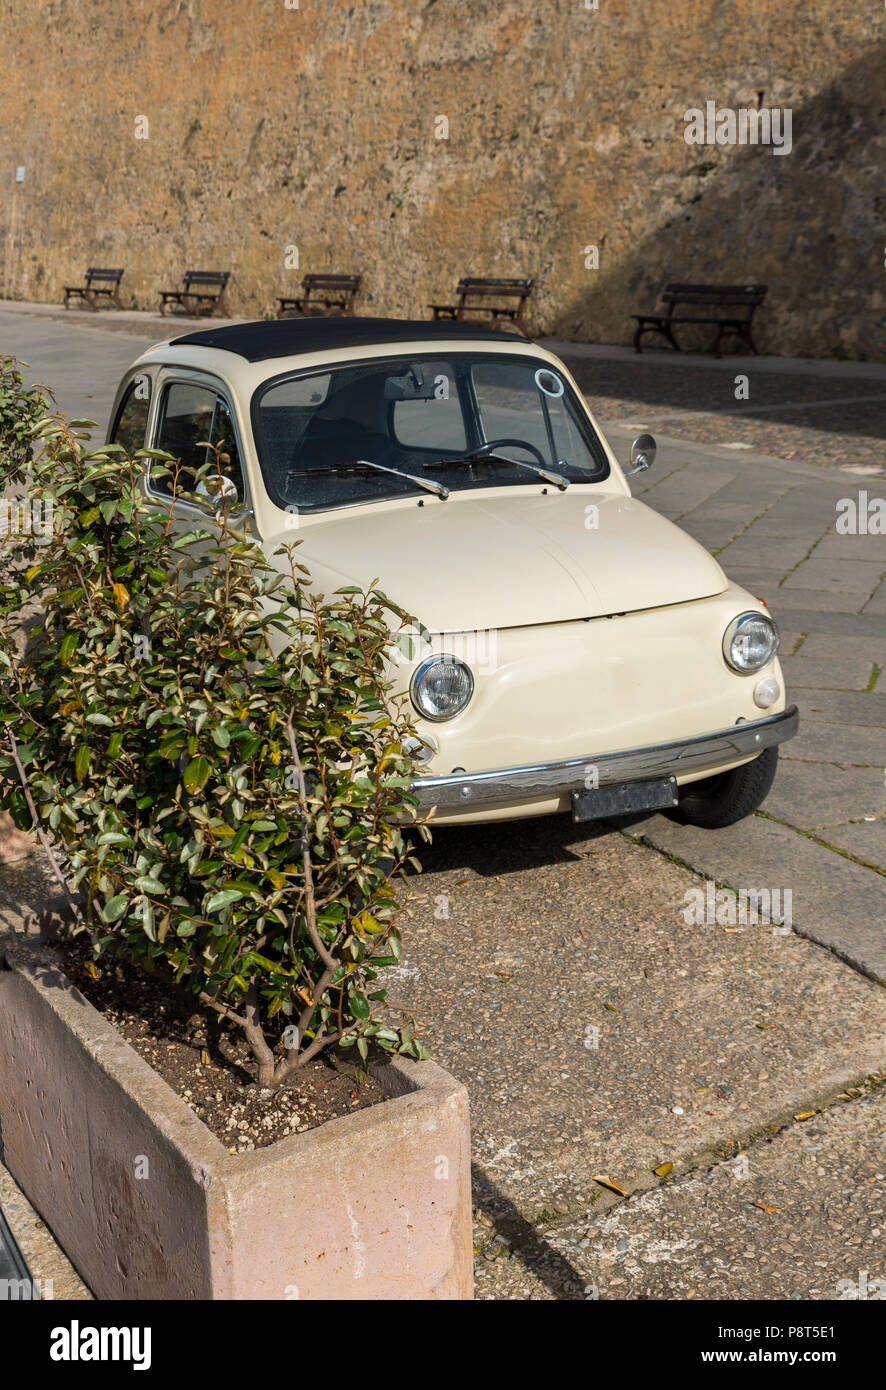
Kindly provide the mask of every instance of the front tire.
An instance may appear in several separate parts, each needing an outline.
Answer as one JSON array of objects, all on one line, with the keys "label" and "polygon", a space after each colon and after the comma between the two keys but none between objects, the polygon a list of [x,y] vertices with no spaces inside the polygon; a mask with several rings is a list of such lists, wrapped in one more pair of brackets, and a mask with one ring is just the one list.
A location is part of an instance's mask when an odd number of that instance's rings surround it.
[{"label": "front tire", "polygon": [[681,791],[679,805],[667,814],[682,823],[707,828],[721,828],[738,822],[758,809],[770,791],[776,773],[778,760],[778,747],[772,747],[767,749],[754,760],[730,771],[692,783]]}]

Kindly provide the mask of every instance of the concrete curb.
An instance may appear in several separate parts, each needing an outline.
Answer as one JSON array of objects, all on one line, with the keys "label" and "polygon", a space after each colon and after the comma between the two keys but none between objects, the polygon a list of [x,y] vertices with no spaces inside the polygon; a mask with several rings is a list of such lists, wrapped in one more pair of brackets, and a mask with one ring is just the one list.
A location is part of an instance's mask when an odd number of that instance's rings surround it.
[{"label": "concrete curb", "polygon": [[391,1100],[248,1154],[231,1155],[188,1106],[81,995],[64,974],[53,951],[22,936],[4,934],[0,947],[0,1157],[99,1299],[471,1299],[472,1277],[469,1116],[466,1088],[436,1065],[385,1058],[372,1068]]}]

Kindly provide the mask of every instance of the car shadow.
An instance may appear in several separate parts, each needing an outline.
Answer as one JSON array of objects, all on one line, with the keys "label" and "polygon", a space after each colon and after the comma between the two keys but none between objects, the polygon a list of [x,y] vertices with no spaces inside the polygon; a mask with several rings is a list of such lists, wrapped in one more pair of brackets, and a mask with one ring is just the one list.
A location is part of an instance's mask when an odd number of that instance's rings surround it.
[{"label": "car shadow", "polygon": [[430,844],[416,843],[415,853],[425,873],[437,873],[455,869],[471,869],[482,877],[493,877],[525,870],[571,862],[582,855],[579,848],[627,826],[642,822],[647,816],[621,817],[575,824],[568,815],[556,815],[509,822],[494,822],[460,826],[432,826],[433,837]]}]

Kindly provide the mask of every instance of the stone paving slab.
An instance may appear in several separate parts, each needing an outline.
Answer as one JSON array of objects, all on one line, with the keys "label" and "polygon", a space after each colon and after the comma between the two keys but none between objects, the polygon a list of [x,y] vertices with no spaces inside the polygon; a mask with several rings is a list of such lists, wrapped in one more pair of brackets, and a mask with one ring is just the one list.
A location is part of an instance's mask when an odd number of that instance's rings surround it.
[{"label": "stone paving slab", "polygon": [[[879,679],[876,669],[883,654],[879,644],[864,638],[809,638],[797,654],[785,656],[783,664],[789,689],[793,683],[822,689],[863,691],[876,690]],[[853,650],[845,649],[842,655],[837,650],[837,644],[859,642],[859,647]]]},{"label": "stone paving slab", "polygon": [[[849,562],[821,557],[816,554],[800,563],[785,581],[785,588],[822,589],[834,593],[858,595],[863,599],[871,597],[880,584],[884,569],[884,561],[867,561],[859,559]],[[788,561],[798,547],[785,546],[785,554]]]},{"label": "stone paving slab", "polygon": [[[679,824],[663,816],[650,817],[624,830],[696,869],[704,877],[740,889],[791,889],[793,928],[832,951],[875,980],[886,983],[886,876],[831,850],[831,829],[821,832],[826,843],[797,832],[792,823],[784,824],[759,814],[735,825],[713,832]],[[764,806],[770,811],[774,802],[771,794]],[[776,783],[777,790],[785,775],[783,768]]]},{"label": "stone paving slab", "polygon": [[886,812],[886,791],[883,784],[882,768],[848,766],[830,761],[813,762],[791,757],[786,753],[781,759],[775,784],[763,807],[765,812],[800,830],[819,832],[826,840],[830,837],[824,833],[832,827],[869,816],[882,817]]},{"label": "stone paving slab", "polygon": [[778,589],[776,599],[778,606],[778,612],[792,614],[791,604],[810,612],[849,614],[857,614],[862,600],[857,590],[847,589],[842,592],[833,592],[826,589],[787,588],[783,586]]},{"label": "stone paving slab", "polygon": [[881,818],[872,821],[864,820],[850,822],[836,826],[829,826],[822,834],[829,844],[844,850],[855,858],[867,864],[882,868],[886,861],[886,819]]},{"label": "stone paving slab", "polygon": [[823,611],[820,607],[808,606],[798,599],[796,591],[790,593],[780,590],[777,599],[779,620],[787,627],[809,633],[861,636],[871,639],[878,638],[886,641],[886,615],[881,616],[855,610],[834,613]]},{"label": "stone paving slab", "polygon": [[881,583],[870,599],[864,604],[863,609],[865,616],[872,615],[882,615],[886,616],[886,580],[880,582]]},{"label": "stone paving slab", "polygon": [[531,1232],[504,1223],[498,1239],[480,1227],[475,1296],[481,1299],[586,1300],[767,1300],[862,1301],[886,1296],[886,1157],[882,1141],[886,1122],[886,1091],[880,1088],[860,1098],[846,1098],[805,1122],[796,1122],[708,1169],[663,1184],[622,1202],[599,1217],[592,1208],[578,1218]]},{"label": "stone paving slab", "polygon": [[877,783],[882,786],[883,779],[882,770],[886,756],[886,731],[877,725],[859,726],[846,722],[839,724],[803,720],[797,735],[784,750],[783,757],[790,760],[802,760],[820,762],[834,762],[848,765],[877,767]]},{"label": "stone paving slab", "polygon": [[728,574],[734,565],[747,568],[762,566],[773,568],[775,560],[783,575],[796,566],[801,569],[810,563],[806,558],[810,547],[804,537],[794,539],[782,537],[777,540],[762,538],[754,529],[721,549],[717,558]]},{"label": "stone paving slab", "polygon": [[800,706],[803,723],[846,721],[856,727],[870,725],[882,727],[886,732],[886,692],[852,692],[820,690],[791,683],[790,697]]},{"label": "stone paving slab", "polygon": [[724,471],[718,472],[717,468],[709,468],[703,477],[698,477],[686,470],[677,470],[648,490],[655,496],[646,497],[644,492],[644,500],[654,502],[656,510],[672,518],[682,517],[690,507],[703,506],[706,499],[715,496],[720,486],[730,479],[730,475]]},{"label": "stone paving slab", "polygon": [[814,553],[816,558],[855,562],[878,562],[882,571],[886,554],[886,536],[857,534],[856,535],[828,534],[818,544]]}]

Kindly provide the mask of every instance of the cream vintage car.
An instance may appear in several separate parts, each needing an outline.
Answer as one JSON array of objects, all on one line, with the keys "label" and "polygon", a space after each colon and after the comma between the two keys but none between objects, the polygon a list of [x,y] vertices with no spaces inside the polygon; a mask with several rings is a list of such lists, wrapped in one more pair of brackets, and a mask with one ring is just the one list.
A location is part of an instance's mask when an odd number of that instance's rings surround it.
[{"label": "cream vintage car", "polygon": [[[476,325],[351,318],[311,318],[205,328],[157,345],[141,356],[122,379],[111,417],[111,442],[166,450],[194,470],[206,461],[205,440],[226,441],[226,507],[245,516],[269,557],[298,530],[301,557],[321,593],[374,581],[431,633],[401,673],[414,707],[421,775],[414,785],[419,802],[442,824],[503,820],[567,811],[578,821],[662,809],[689,823],[719,828],[755,811],[772,785],[780,743],[797,732],[797,709],[786,704],[776,625],[761,601],[730,581],[704,548],[632,495],[626,478],[651,464],[656,446],[649,435],[634,441],[631,470],[623,471],[561,360],[524,338]],[[148,475],[144,487],[163,496],[167,483]],[[178,500],[184,522],[195,509]]]}]

